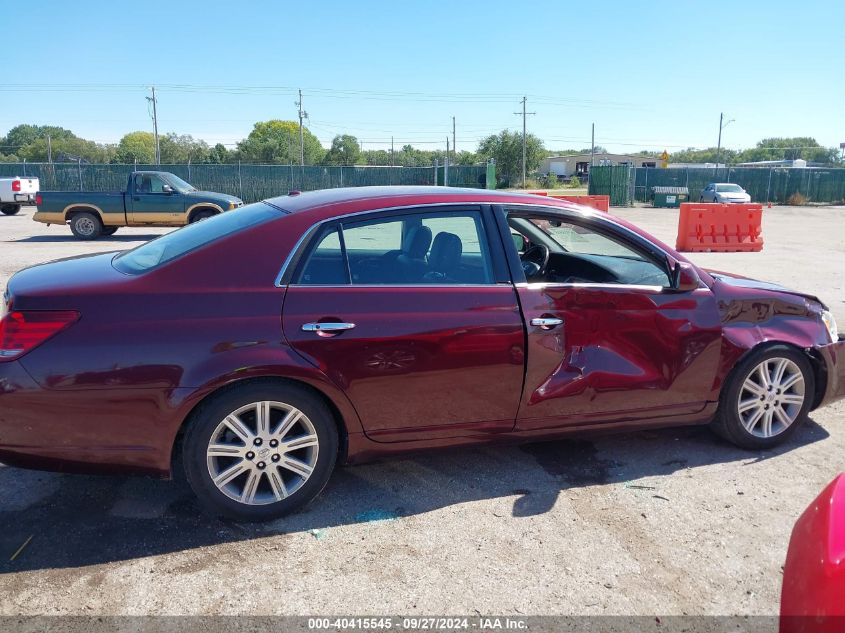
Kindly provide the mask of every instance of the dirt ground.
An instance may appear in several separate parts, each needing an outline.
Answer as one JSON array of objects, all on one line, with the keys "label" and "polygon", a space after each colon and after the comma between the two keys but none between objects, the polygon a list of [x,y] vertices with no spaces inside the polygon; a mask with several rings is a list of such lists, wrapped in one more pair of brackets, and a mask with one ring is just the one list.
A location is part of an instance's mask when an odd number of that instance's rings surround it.
[{"label": "dirt ground", "polygon": [[[265,525],[245,525],[206,518],[182,484],[143,478],[69,476],[0,467],[0,615],[37,614],[374,614],[776,614],[783,563],[792,524],[807,505],[845,465],[844,403],[819,410],[789,444],[776,451],[745,452],[714,438],[706,428],[688,428],[518,446],[452,450],[337,470],[321,498],[300,514]],[[845,208],[783,208],[764,211],[765,248],[762,253],[692,254],[698,263],[818,293],[845,326]],[[43,261],[89,252],[127,248],[167,229],[121,229],[115,236],[92,243],[77,242],[66,227],[47,227],[31,222],[31,208],[14,217],[0,216],[0,291],[15,270]],[[677,211],[641,208],[612,210],[674,244]],[[30,536],[31,540],[14,561],[9,559]]]}]

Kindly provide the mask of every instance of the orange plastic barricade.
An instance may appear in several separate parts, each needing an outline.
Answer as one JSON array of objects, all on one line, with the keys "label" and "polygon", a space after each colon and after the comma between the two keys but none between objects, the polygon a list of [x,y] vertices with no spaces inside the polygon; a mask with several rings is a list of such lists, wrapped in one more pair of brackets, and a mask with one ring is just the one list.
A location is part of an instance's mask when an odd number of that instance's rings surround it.
[{"label": "orange plastic barricade", "polygon": [[610,199],[608,195],[583,195],[579,196],[553,195],[549,196],[556,199],[564,200],[590,207],[600,211],[609,212],[609,207]]},{"label": "orange plastic barricade", "polygon": [[676,245],[677,250],[689,252],[708,252],[761,251],[764,243],[761,226],[762,216],[762,204],[756,203],[744,204],[694,203],[681,203],[680,211]]}]

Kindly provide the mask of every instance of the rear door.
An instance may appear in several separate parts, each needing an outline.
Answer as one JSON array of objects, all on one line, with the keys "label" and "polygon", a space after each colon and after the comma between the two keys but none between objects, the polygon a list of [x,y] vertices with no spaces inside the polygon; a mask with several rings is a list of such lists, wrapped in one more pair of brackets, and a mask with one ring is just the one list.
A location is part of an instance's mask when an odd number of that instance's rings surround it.
[{"label": "rear door", "polygon": [[515,292],[504,263],[501,242],[493,226],[490,210],[475,205],[450,208],[414,208],[356,216],[318,226],[282,280],[289,283],[283,309],[283,330],[288,341],[305,358],[323,371],[350,396],[368,435],[380,442],[507,431],[513,428],[521,394],[524,365],[524,332]]},{"label": "rear door", "polygon": [[184,195],[174,190],[167,192],[164,187],[169,184],[158,174],[146,172],[139,172],[133,175],[133,186],[131,194],[127,192],[127,213],[132,224],[158,224],[171,225],[181,223],[184,215]]}]

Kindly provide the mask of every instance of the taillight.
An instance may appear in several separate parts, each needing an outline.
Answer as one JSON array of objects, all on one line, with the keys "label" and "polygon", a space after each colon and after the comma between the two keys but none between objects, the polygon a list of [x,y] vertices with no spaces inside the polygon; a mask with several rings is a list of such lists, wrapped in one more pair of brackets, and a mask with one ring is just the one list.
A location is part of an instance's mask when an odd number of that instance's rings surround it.
[{"label": "taillight", "polygon": [[18,179],[12,181],[12,191],[15,192],[20,192],[21,190],[21,181]]},{"label": "taillight", "polygon": [[36,194],[35,200],[35,204],[37,205],[41,205],[42,203],[42,197],[39,192],[39,194]]},{"label": "taillight", "polygon": [[12,311],[5,315],[0,322],[0,362],[12,360],[22,356],[72,324],[78,320],[80,314],[75,311]]}]

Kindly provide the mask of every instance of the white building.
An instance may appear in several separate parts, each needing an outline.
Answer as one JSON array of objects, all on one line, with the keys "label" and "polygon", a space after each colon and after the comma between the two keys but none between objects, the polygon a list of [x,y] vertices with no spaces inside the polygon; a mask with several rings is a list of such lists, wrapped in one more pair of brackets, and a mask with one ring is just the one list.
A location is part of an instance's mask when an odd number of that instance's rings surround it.
[{"label": "white building", "polygon": [[659,158],[601,152],[594,155],[589,153],[554,156],[544,158],[538,171],[543,175],[554,174],[559,177],[568,178],[575,176],[581,178],[587,176],[591,162],[596,166],[615,165],[632,165],[636,167],[657,167],[660,162]]}]

